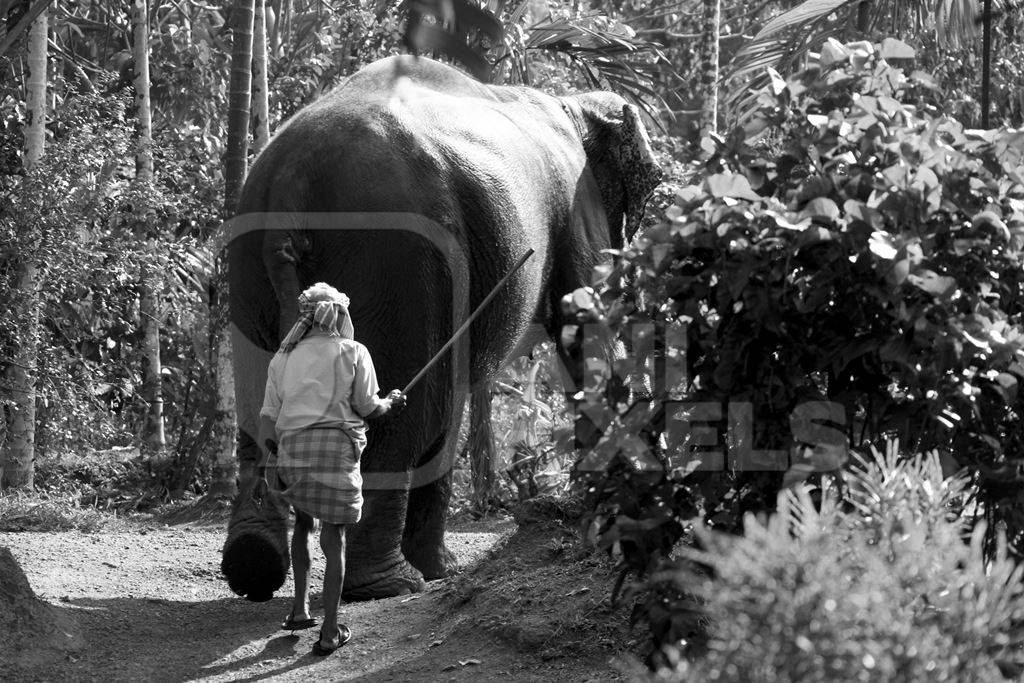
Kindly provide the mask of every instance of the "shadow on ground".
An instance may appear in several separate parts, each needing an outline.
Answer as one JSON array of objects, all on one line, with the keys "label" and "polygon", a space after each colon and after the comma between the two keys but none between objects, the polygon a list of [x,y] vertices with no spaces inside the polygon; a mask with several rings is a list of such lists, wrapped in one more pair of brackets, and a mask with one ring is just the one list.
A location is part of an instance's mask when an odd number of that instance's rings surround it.
[{"label": "shadow on ground", "polygon": [[[300,637],[276,630],[277,621],[270,616],[287,609],[285,599],[258,604],[233,598],[196,602],[170,601],[150,598],[132,599],[106,599],[72,598],[53,607],[65,623],[71,622],[81,645],[49,662],[34,662],[32,667],[17,672],[27,679],[60,680],[159,680],[163,681],[192,680],[246,669],[263,661],[278,661],[284,658],[293,659],[305,653],[298,647]],[[27,659],[36,659],[31,652],[23,652]],[[275,603],[273,613],[266,605]]]}]

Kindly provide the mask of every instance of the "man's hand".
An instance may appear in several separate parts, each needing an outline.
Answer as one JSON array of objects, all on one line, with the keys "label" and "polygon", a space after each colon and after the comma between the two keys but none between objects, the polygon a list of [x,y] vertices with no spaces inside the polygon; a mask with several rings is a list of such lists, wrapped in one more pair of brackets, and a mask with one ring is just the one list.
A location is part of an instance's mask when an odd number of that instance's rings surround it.
[{"label": "man's hand", "polygon": [[396,389],[389,392],[387,399],[391,404],[391,412],[396,415],[402,411],[407,402],[407,398],[400,390]]},{"label": "man's hand", "polygon": [[384,399],[381,399],[378,406],[370,415],[366,416],[369,419],[381,417],[385,415],[397,415],[406,406],[406,397],[401,391],[396,389],[391,391]]}]

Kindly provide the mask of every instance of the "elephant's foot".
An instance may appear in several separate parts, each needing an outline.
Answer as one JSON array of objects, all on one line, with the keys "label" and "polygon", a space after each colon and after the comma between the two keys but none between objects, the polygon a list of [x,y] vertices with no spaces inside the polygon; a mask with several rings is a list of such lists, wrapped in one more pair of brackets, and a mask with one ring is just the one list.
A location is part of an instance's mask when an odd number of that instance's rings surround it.
[{"label": "elephant's foot", "polygon": [[403,543],[403,553],[411,565],[420,571],[426,580],[434,580],[448,577],[455,573],[458,565],[457,558],[443,542],[433,544],[425,544]]},{"label": "elephant's foot", "polygon": [[250,600],[258,602],[269,600],[284,583],[290,566],[290,554],[288,540],[289,506],[278,496],[260,497],[258,506],[252,494],[254,481],[250,479],[243,486],[236,499],[225,543],[222,550],[221,570],[233,592]]},{"label": "elephant's foot", "polygon": [[289,560],[288,554],[275,544],[272,539],[263,534],[247,533],[229,538],[222,552],[221,571],[227,579],[231,590],[238,595],[246,597],[249,601],[260,602],[271,600],[273,593],[283,585],[286,577]]},{"label": "elephant's foot", "polygon": [[361,568],[346,572],[343,596],[346,601],[357,601],[387,598],[422,591],[426,586],[423,575],[415,568],[400,557],[399,560],[391,563],[384,569]]}]

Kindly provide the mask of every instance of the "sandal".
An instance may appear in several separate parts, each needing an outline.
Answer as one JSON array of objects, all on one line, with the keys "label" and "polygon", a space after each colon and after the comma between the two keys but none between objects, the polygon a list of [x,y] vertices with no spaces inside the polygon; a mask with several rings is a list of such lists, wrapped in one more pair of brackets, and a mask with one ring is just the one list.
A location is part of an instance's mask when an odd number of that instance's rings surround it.
[{"label": "sandal", "polygon": [[326,647],[321,644],[323,637],[321,628],[320,635],[312,648],[312,654],[318,656],[325,656],[329,655],[347,643],[351,638],[351,630],[345,625],[340,625],[340,638],[338,644],[332,647]]},{"label": "sandal", "polygon": [[314,618],[303,619],[295,620],[291,613],[280,626],[281,630],[294,631],[311,628],[318,625],[318,621]]}]

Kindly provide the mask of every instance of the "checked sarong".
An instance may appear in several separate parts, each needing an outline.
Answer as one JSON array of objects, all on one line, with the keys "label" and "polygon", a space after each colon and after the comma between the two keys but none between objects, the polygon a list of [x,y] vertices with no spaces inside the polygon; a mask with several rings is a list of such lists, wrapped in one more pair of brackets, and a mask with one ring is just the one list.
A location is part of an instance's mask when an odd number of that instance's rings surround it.
[{"label": "checked sarong", "polygon": [[362,481],[359,464],[360,447],[341,428],[311,428],[283,435],[279,441],[277,454],[268,461],[268,480],[294,508],[326,523],[335,524],[354,524],[360,520],[363,499],[361,492]]}]

